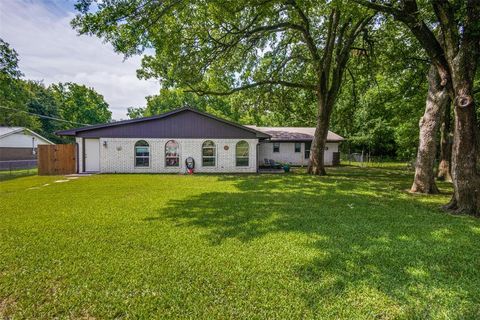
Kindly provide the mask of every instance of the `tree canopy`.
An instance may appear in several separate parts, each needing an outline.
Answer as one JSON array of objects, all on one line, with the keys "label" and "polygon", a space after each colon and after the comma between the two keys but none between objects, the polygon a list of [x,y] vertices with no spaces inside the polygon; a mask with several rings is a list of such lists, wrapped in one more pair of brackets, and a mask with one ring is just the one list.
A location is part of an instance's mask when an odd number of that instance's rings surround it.
[{"label": "tree canopy", "polygon": [[54,131],[90,124],[103,123],[111,121],[111,113],[104,98],[93,89],[85,86],[73,83],[61,83],[48,86],[38,81],[24,80],[18,65],[19,58],[17,52],[0,38],[0,125],[7,126],[23,126],[35,131],[53,141],[61,142],[65,139],[55,135]]}]

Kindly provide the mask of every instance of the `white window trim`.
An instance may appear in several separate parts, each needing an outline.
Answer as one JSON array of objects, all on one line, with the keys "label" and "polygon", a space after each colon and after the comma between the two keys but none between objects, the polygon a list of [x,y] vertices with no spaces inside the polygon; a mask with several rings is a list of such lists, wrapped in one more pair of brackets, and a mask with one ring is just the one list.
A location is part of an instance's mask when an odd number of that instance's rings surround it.
[{"label": "white window trim", "polygon": [[[180,143],[177,140],[171,139],[166,142],[165,141],[163,153],[164,157],[164,168],[181,168],[182,166],[182,160],[181,156],[182,152],[181,151],[181,147]],[[167,157],[171,159],[178,158],[178,165],[175,166],[167,165],[167,158],[166,153],[167,147],[167,143],[171,141],[172,141],[176,143],[177,145],[177,152],[178,156],[176,157]]]},{"label": "white window trim", "polygon": [[[201,167],[208,168],[217,168],[218,160],[218,156],[217,145],[214,141],[210,140],[206,140],[202,142],[201,151]],[[203,154],[204,146],[203,146],[206,141],[210,141],[215,145],[212,147],[205,147],[208,148],[213,148],[214,150],[214,156],[205,156]],[[205,166],[203,163],[204,156],[205,158],[212,158],[216,161],[215,162],[213,166]]]},{"label": "white window trim", "polygon": [[[302,153],[302,143],[298,142],[295,142],[294,145],[294,153]],[[299,151],[296,151],[296,146],[299,145],[300,147]]]},{"label": "white window trim", "polygon": [[[134,169],[139,169],[150,168],[151,166],[151,159],[150,144],[148,141],[144,140],[136,140],[134,146]],[[140,141],[144,141],[147,143],[148,151],[148,156],[137,156],[136,150],[137,146],[135,145]],[[149,159],[148,164],[150,165],[146,166],[137,166],[137,158],[147,158]],[[146,147],[144,146],[138,146],[141,147]]]},{"label": "white window trim", "polygon": [[[238,167],[250,167],[250,145],[247,141],[243,140],[239,140],[235,145],[235,166]],[[246,142],[248,147],[248,155],[246,156],[240,156],[242,157],[237,156],[237,145],[241,142]],[[237,163],[237,158],[246,159],[248,160],[248,164],[246,165],[238,165]]]},{"label": "white window trim", "polygon": [[[280,143],[278,142],[273,142],[272,145],[272,152],[275,153],[280,153]],[[278,145],[278,151],[275,151],[275,146]]]}]

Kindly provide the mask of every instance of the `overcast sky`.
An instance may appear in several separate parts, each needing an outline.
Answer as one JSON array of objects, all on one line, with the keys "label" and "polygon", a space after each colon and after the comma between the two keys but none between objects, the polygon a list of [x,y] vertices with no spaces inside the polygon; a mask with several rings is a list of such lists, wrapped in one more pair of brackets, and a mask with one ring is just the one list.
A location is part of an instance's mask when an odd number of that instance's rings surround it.
[{"label": "overcast sky", "polygon": [[108,103],[115,119],[127,119],[126,112],[128,107],[145,106],[145,96],[156,94],[159,89],[158,81],[137,79],[136,72],[140,65],[140,57],[132,57],[125,61],[121,55],[117,55],[109,44],[104,44],[99,38],[86,36],[78,36],[69,23],[75,13],[73,5],[75,0],[0,0],[0,37],[16,50],[20,59],[20,68],[26,79],[43,80],[45,84],[61,82],[75,82],[92,87],[103,96]]}]

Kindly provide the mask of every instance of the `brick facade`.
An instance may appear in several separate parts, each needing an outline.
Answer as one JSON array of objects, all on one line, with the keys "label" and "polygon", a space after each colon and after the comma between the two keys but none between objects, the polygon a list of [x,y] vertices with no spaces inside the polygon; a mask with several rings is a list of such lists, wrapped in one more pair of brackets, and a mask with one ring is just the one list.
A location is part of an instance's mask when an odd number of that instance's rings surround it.
[{"label": "brick facade", "polygon": [[[100,172],[105,173],[183,173],[186,171],[185,162],[186,157],[192,157],[195,161],[195,172],[252,173],[257,172],[257,149],[258,139],[155,139],[119,138],[99,138],[100,150]],[[150,151],[150,163],[149,167],[135,167],[135,158],[134,149],[135,143],[140,140],[144,140],[148,142]],[[174,140],[179,144],[180,156],[180,167],[167,167],[165,164],[165,144],[170,140]],[[216,147],[216,165],[213,167],[202,167],[202,145],[205,140],[210,140],[214,142]],[[235,148],[237,143],[242,140],[248,142],[249,146],[249,167],[244,167],[236,166]],[[77,137],[77,141],[79,149],[79,167],[81,172],[83,167],[82,162],[82,139]]]},{"label": "brick facade", "polygon": [[37,159],[37,154],[36,156],[37,148],[27,147],[29,148],[24,148],[4,147],[0,147],[0,161],[19,160],[33,160]]}]

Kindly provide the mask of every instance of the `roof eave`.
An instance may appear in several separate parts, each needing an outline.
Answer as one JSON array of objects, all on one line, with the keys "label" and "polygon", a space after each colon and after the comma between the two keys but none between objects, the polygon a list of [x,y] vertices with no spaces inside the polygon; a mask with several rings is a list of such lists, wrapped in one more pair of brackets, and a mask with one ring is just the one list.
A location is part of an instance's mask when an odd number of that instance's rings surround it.
[{"label": "roof eave", "polygon": [[54,133],[59,136],[74,136],[76,135],[76,131],[72,130],[63,130],[59,131],[55,131]]},{"label": "roof eave", "polygon": [[271,138],[271,135],[265,133],[236,123],[225,119],[220,118],[215,116],[192,108],[185,107],[174,110],[158,115],[147,117],[116,122],[89,126],[72,129],[68,130],[56,131],[54,134],[64,136],[76,136],[80,132],[98,129],[108,127],[121,125],[153,120],[165,118],[172,115],[185,111],[190,111],[233,126],[237,127],[244,130],[255,134],[257,138],[262,139]]},{"label": "roof eave", "polygon": [[[310,142],[314,139],[279,139],[271,138],[270,141],[275,142]],[[344,139],[340,140],[332,140],[330,139],[325,142],[329,143],[340,142],[344,141]]]}]

